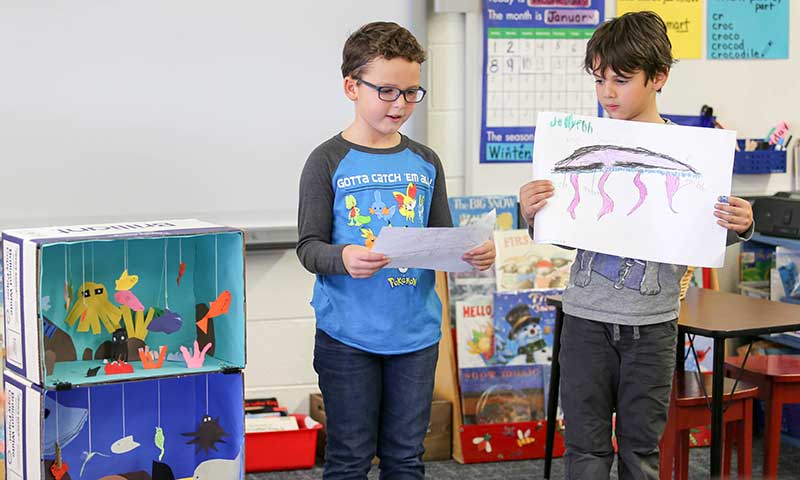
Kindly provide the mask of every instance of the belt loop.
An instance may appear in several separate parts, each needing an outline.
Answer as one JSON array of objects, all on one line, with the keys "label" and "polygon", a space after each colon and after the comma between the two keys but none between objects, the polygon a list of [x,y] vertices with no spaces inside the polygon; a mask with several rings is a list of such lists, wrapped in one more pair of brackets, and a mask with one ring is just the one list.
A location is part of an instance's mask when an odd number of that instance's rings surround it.
[{"label": "belt loop", "polygon": [[613,324],[613,339],[615,343],[621,339],[620,330],[620,326],[617,324]]},{"label": "belt loop", "polygon": [[638,340],[640,337],[639,327],[637,326],[633,326],[633,338],[634,340]]}]

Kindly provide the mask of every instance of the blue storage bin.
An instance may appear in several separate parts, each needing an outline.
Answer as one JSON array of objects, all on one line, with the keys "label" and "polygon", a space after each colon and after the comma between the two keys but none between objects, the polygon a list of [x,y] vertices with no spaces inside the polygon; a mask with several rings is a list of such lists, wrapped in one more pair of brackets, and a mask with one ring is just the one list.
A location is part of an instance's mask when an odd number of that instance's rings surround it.
[{"label": "blue storage bin", "polygon": [[665,114],[661,113],[660,116],[682,126],[689,126],[709,128],[714,128],[714,124],[716,117],[705,115],[675,115]]},{"label": "blue storage bin", "polygon": [[745,139],[737,140],[740,150],[735,152],[733,174],[755,174],[786,173],[787,152],[784,150],[766,150],[744,151]]}]

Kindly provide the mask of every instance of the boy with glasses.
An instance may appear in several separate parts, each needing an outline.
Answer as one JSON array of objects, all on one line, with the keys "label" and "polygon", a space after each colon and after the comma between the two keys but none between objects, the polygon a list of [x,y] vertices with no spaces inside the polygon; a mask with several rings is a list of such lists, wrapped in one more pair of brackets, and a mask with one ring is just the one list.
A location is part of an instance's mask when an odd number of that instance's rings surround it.
[{"label": "boy with glasses", "polygon": [[[312,300],[317,322],[314,362],[327,414],[327,447],[323,479],[366,479],[374,454],[380,458],[381,478],[424,479],[423,444],[429,421],[440,331],[442,305],[435,291],[435,271],[416,269],[384,269],[390,259],[369,250],[383,228],[452,227],[441,161],[431,149],[398,133],[426,92],[420,85],[420,66],[426,54],[411,33],[393,22],[376,22],[365,25],[349,37],[344,46],[342,68],[345,95],[355,104],[355,119],[345,130],[323,143],[310,154],[300,179],[297,254],[305,267],[317,276]],[[464,260],[481,270],[489,269],[495,258],[494,242],[489,241],[465,254]]]}]

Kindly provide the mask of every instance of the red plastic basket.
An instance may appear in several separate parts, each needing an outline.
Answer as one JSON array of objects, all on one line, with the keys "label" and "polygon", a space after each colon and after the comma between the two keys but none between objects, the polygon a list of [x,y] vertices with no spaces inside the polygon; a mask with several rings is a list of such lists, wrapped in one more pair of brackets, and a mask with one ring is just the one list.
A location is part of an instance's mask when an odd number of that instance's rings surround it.
[{"label": "red plastic basket", "polygon": [[315,455],[318,430],[322,428],[321,424],[316,424],[310,429],[305,426],[306,415],[298,414],[291,414],[298,422],[300,430],[271,432],[245,433],[245,472],[256,472],[299,469],[307,469],[313,467],[315,460]]}]

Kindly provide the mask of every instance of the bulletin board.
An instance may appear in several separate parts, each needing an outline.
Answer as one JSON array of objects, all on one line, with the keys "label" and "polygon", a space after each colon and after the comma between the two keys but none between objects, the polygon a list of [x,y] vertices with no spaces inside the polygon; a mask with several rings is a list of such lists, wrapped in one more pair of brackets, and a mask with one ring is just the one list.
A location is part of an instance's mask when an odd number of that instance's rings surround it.
[{"label": "bulletin board", "polygon": [[593,80],[583,69],[585,46],[598,24],[602,22],[604,9],[601,0],[585,0],[577,2],[554,2],[563,6],[553,6],[553,1],[540,1],[501,3],[485,0],[483,10],[484,40],[480,163],[531,162],[536,118],[540,111],[565,111],[586,115],[597,115],[599,111],[595,97]]}]

